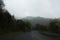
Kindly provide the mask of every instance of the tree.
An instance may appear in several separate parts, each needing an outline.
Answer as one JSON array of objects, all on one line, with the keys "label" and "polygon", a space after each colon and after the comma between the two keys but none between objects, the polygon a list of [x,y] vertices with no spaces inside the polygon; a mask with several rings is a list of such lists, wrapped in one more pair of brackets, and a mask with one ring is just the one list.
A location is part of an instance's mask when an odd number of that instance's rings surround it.
[{"label": "tree", "polygon": [[36,24],[36,28],[34,29],[39,30],[40,30],[40,24]]},{"label": "tree", "polygon": [[23,20],[17,20],[17,29],[25,32],[25,24]]},{"label": "tree", "polygon": [[31,31],[31,22],[28,20],[24,21],[25,23],[25,30],[30,31]]},{"label": "tree", "polygon": [[3,9],[4,5],[3,0],[0,0],[0,11]]},{"label": "tree", "polygon": [[0,1],[0,29],[4,31],[8,31],[7,30],[9,31],[14,30],[14,26],[15,28],[14,23],[14,19],[13,21],[12,17],[9,12],[5,9],[3,9],[4,5],[3,1],[1,0]]},{"label": "tree", "polygon": [[0,0],[0,28],[4,29],[3,28],[2,24],[3,25],[2,23],[4,22],[2,22],[4,14],[3,13],[3,9],[4,5],[2,0]]},{"label": "tree", "polygon": [[54,33],[58,33],[60,26],[60,21],[57,19],[55,19],[51,21],[50,24],[50,28],[49,26],[50,31]]}]

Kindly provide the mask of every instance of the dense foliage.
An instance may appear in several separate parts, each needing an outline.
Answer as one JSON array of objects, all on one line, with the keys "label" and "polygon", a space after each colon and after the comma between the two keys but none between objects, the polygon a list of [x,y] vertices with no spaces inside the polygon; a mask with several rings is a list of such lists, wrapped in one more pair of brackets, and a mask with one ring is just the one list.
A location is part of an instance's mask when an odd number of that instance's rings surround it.
[{"label": "dense foliage", "polygon": [[60,20],[56,19],[52,19],[54,20],[51,20],[48,26],[46,25],[44,25],[36,24],[36,28],[35,29],[40,31],[49,32],[53,33],[60,34]]},{"label": "dense foliage", "polygon": [[17,31],[24,31],[25,32],[27,26],[29,30],[30,28],[31,30],[30,26],[30,23],[29,22],[25,22],[22,20],[21,19],[17,20],[13,17],[15,16],[10,15],[10,13],[5,9],[3,9],[4,5],[2,0],[0,0],[0,32],[4,32]]},{"label": "dense foliage", "polygon": [[56,19],[55,19],[51,21],[50,24],[49,28],[51,32],[56,33],[60,33],[60,20]]}]

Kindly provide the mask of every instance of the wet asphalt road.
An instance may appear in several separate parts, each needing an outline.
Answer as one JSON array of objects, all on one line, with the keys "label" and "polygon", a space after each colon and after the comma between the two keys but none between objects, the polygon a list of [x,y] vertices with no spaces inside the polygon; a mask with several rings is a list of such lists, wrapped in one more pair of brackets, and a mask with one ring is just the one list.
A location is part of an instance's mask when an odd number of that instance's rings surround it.
[{"label": "wet asphalt road", "polygon": [[[22,34],[22,35],[17,35],[14,40],[56,40],[55,38],[51,38],[52,37],[45,36],[41,34],[38,31],[27,32],[28,33]],[[58,39],[57,40],[58,40]]]},{"label": "wet asphalt road", "polygon": [[60,38],[54,38],[46,36],[41,34],[37,31],[30,31],[32,32],[21,33],[15,34],[11,36],[0,36],[0,40],[60,40]]}]

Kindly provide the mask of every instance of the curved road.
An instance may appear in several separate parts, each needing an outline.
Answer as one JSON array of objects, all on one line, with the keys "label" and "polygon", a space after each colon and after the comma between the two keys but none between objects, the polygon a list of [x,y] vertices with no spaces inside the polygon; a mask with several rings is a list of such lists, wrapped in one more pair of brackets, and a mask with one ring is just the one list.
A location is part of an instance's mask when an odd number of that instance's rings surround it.
[{"label": "curved road", "polygon": [[[49,37],[45,36],[41,34],[37,31],[31,31],[33,32],[28,32],[24,34],[20,35],[17,35],[15,39],[16,40],[56,40],[56,39]],[[58,40],[58,39],[57,38],[57,40]]]}]

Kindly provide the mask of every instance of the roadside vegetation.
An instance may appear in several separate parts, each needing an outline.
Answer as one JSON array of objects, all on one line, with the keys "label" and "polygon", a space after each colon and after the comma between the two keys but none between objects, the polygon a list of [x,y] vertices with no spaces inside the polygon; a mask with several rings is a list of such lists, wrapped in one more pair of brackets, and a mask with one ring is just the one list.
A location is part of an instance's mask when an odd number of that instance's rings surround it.
[{"label": "roadside vegetation", "polygon": [[21,19],[15,19],[15,17],[8,12],[9,11],[4,8],[5,6],[2,0],[0,0],[1,1],[0,6],[0,34],[3,34],[13,32],[24,31],[22,32],[31,31],[31,26],[30,22],[26,21],[24,21]]},{"label": "roadside vegetation", "polygon": [[[37,30],[41,32],[56,33],[56,34],[60,34],[60,20],[57,19],[52,19],[52,20],[50,20],[50,21],[47,19],[47,20],[44,20],[42,17],[40,20],[39,17],[37,17],[38,20],[36,20],[35,19],[30,21],[30,20],[27,20],[27,19],[26,20],[23,20],[23,19],[17,19],[7,11],[9,11],[4,8],[5,6],[2,0],[1,0],[1,3],[0,3],[0,34],[3,34],[3,33],[10,33],[10,32],[19,32],[19,31],[22,31],[22,32],[29,32],[29,31],[32,31],[32,28],[33,30]],[[42,19],[45,21],[43,22]],[[42,24],[45,23],[46,25]],[[33,25],[34,25],[34,28]],[[31,22],[31,21],[33,21]],[[39,22],[39,21],[41,21]],[[40,23],[41,22],[41,24]],[[47,20],[48,20],[48,21]],[[49,22],[48,21],[49,21]],[[36,23],[35,23],[36,22]],[[47,23],[46,23],[47,22]],[[47,23],[48,23],[48,24]],[[34,25],[35,24],[35,25]]]},{"label": "roadside vegetation", "polygon": [[49,25],[44,25],[36,24],[36,28],[34,28],[40,32],[38,33],[40,33],[47,36],[55,37],[59,37],[60,35],[60,20],[56,19],[54,19],[50,21]]}]

